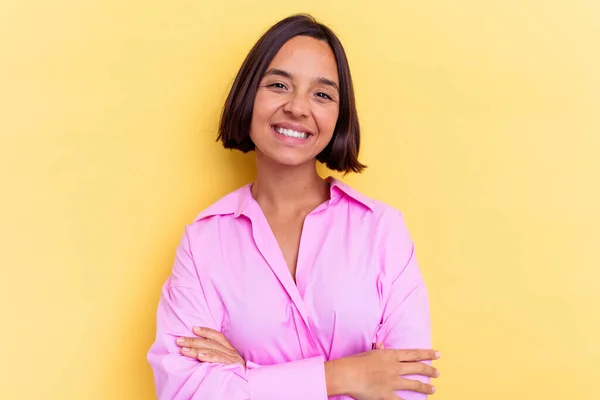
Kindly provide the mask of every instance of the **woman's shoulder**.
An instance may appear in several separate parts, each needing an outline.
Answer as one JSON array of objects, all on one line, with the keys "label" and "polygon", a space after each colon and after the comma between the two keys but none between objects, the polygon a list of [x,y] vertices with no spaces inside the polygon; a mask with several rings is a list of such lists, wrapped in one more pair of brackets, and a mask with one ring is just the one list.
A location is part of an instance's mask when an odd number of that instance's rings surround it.
[{"label": "woman's shoulder", "polygon": [[381,249],[387,249],[393,253],[402,253],[402,257],[406,257],[412,250],[413,242],[405,220],[403,212],[397,207],[385,201],[367,196],[352,188],[348,185],[337,182],[337,186],[341,189],[348,201],[355,210],[362,209],[358,212],[348,213],[344,212],[344,214],[353,214],[360,222],[361,232],[356,234],[368,235],[370,241],[374,243],[378,243]]},{"label": "woman's shoulder", "polygon": [[374,216],[380,229],[391,233],[394,235],[399,235],[406,236],[408,232],[405,219],[404,214],[399,208],[380,200],[374,200]]},{"label": "woman's shoulder", "polygon": [[329,178],[332,189],[332,197],[337,196],[336,191],[351,199],[354,204],[359,204],[368,209],[373,218],[381,222],[398,222],[403,219],[403,213],[395,206],[382,200],[371,197],[364,194],[348,184],[337,179]]},{"label": "woman's shoulder", "polygon": [[[363,225],[369,227],[364,231],[369,232],[371,242],[378,243],[379,248],[391,257],[405,260],[411,257],[414,247],[414,243],[403,213],[397,206],[382,200],[368,197],[362,194],[358,195],[361,192],[355,191],[355,195],[367,204],[369,204],[369,211],[362,217],[369,219],[365,222],[363,218]],[[396,265],[401,265],[401,262]]]},{"label": "woman's shoulder", "polygon": [[211,219],[211,217],[222,216],[236,216],[243,211],[243,209],[246,204],[251,198],[250,184],[247,184],[239,188],[228,193],[197,214],[192,223],[197,223],[203,220]]}]

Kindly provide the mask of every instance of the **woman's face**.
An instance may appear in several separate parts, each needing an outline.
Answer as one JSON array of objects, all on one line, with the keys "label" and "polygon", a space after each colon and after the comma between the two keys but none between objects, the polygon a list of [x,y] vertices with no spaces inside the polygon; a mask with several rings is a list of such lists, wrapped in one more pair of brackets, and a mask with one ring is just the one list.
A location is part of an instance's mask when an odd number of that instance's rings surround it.
[{"label": "woman's face", "polygon": [[259,85],[254,104],[250,133],[250,136],[256,147],[257,156],[264,156],[282,165],[294,166],[313,161],[320,152],[325,148],[332,138],[339,112],[339,81],[336,62],[333,52],[326,42],[304,36],[297,36],[288,41],[278,52],[267,69]]}]

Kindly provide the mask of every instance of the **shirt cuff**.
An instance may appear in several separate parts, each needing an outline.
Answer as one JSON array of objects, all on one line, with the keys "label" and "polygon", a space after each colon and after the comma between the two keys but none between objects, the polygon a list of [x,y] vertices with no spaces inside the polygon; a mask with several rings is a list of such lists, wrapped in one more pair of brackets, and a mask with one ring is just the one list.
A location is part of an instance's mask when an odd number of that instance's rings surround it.
[{"label": "shirt cuff", "polygon": [[251,400],[279,400],[284,398],[287,400],[327,400],[327,393],[325,377],[324,358],[320,356],[317,357],[268,366],[261,366],[257,368],[252,368],[249,364],[248,377],[250,396]]}]

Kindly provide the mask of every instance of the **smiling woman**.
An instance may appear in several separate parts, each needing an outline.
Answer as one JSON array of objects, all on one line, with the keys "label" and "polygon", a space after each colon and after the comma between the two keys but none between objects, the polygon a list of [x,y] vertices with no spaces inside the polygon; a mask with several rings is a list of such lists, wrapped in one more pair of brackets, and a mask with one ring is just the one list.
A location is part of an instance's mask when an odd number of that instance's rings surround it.
[{"label": "smiling woman", "polygon": [[225,148],[256,152],[257,180],[228,195],[204,211],[186,228],[179,246],[172,273],[164,286],[158,310],[156,341],[147,356],[155,374],[158,397],[162,400],[187,399],[324,400],[330,397],[364,399],[422,399],[435,391],[428,379],[440,375],[429,363],[440,355],[430,348],[430,328],[427,292],[416,261],[413,244],[400,212],[387,205],[370,199],[334,178],[321,179],[316,170],[317,160],[340,172],[360,172],[366,167],[358,161],[360,133],[349,66],[342,45],[332,31],[309,16],[299,14],[278,22],[259,39],[242,65],[226,101],[220,123],[219,137]]},{"label": "smiling woman", "polygon": [[[332,139],[339,113],[339,95],[337,91],[337,67],[333,53],[326,42],[303,36],[297,36],[285,43],[273,60],[269,69],[260,83],[254,102],[253,116],[250,131],[250,137],[255,146],[257,157],[271,159],[286,165],[300,165],[316,158]],[[323,82],[330,82],[335,86],[329,85]],[[327,78],[318,75],[324,74]]]},{"label": "smiling woman", "polygon": [[[270,107],[274,110],[286,106],[282,111],[301,113],[309,111],[324,124],[333,122],[334,126],[322,126],[319,141],[313,149],[322,146],[321,151],[315,155],[318,161],[325,163],[330,169],[345,172],[360,172],[366,167],[358,161],[360,142],[360,132],[349,65],[342,44],[331,30],[306,16],[287,18],[277,24],[261,37],[248,55],[237,76],[225,104],[221,120],[219,136],[225,147],[247,152],[255,149],[256,144],[251,136],[256,124],[262,122],[256,111],[267,113]],[[271,114],[263,117],[272,123],[271,118],[281,118]],[[297,129],[317,129],[317,126],[311,127],[302,126]],[[329,134],[329,139],[322,137]]]}]

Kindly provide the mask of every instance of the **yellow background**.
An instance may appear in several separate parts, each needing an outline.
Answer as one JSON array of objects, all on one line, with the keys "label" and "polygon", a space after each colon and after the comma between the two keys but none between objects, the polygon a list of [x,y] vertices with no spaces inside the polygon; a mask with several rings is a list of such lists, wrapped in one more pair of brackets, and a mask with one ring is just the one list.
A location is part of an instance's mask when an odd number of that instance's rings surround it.
[{"label": "yellow background", "polygon": [[435,344],[443,353],[437,398],[441,400],[570,399],[600,399],[600,283],[598,246],[600,242],[600,4],[597,0],[421,1],[303,1],[303,9],[281,1],[102,0],[19,0],[0,4],[0,316],[0,399],[153,399],[153,380],[145,356],[153,339],[156,304],[183,228],[202,208],[253,177],[252,157],[223,150],[214,142],[218,115],[228,87],[248,49],[265,29],[280,18],[301,10],[310,12],[337,31],[347,49],[354,77],[364,138],[362,160],[371,167],[361,176],[347,176],[347,181],[365,193],[403,209],[418,248],[421,265],[430,290]]}]

